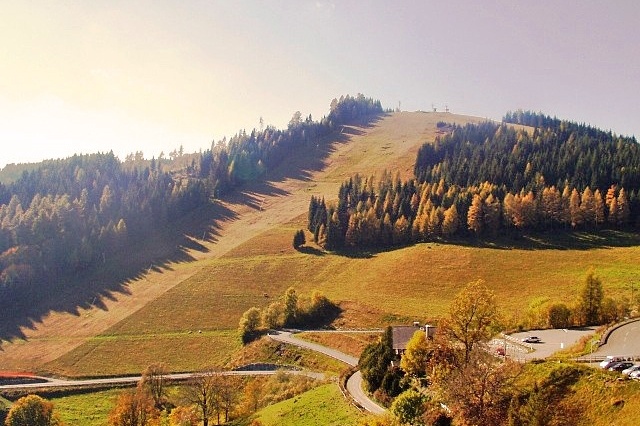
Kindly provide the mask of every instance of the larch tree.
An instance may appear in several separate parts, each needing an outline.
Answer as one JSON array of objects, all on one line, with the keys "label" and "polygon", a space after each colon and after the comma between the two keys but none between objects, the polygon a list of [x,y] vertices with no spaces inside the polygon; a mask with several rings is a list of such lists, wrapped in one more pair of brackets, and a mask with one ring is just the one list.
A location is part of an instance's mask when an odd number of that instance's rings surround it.
[{"label": "larch tree", "polygon": [[618,202],[616,198],[613,198],[608,205],[609,207],[607,220],[609,224],[610,225],[614,227],[618,225],[619,221],[618,219],[619,211],[618,206]]},{"label": "larch tree", "polygon": [[449,237],[453,235],[457,232],[459,225],[459,218],[457,209],[455,204],[452,204],[445,212],[443,221],[442,222],[442,233],[445,237]]},{"label": "larch tree", "polygon": [[625,227],[629,223],[630,215],[630,209],[629,200],[626,192],[624,188],[621,188],[618,195],[617,200],[617,223],[619,227]]},{"label": "larch tree", "polygon": [[589,187],[586,187],[581,195],[581,199],[580,208],[583,220],[585,226],[589,228],[595,228],[597,223],[596,216],[596,207],[595,198],[593,193]]},{"label": "larch tree", "polygon": [[582,211],[580,207],[580,196],[577,190],[574,188],[571,193],[569,204],[569,208],[571,224],[572,228],[578,228],[582,226],[584,222],[583,219]]},{"label": "larch tree", "polygon": [[476,194],[473,197],[472,202],[467,214],[467,223],[468,229],[472,231],[477,237],[482,233],[483,229],[484,220],[483,219],[483,203],[480,195]]}]

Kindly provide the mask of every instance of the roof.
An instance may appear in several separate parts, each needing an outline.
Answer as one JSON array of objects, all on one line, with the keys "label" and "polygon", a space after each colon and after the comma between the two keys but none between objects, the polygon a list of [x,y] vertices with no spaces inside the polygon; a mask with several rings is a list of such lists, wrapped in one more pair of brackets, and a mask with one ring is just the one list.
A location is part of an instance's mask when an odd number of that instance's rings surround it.
[{"label": "roof", "polygon": [[392,326],[392,345],[394,350],[405,350],[408,342],[413,336],[416,331],[421,331],[420,327],[412,326]]}]

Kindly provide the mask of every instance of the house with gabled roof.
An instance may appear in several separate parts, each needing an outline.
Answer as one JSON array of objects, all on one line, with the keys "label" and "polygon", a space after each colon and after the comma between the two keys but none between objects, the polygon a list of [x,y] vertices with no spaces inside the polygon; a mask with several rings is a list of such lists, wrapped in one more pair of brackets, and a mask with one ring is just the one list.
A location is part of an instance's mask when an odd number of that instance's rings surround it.
[{"label": "house with gabled roof", "polygon": [[404,325],[392,327],[392,346],[394,353],[397,357],[401,357],[404,352],[405,352],[408,341],[412,338],[416,331],[423,331],[428,339],[433,339],[437,327],[430,325],[420,326],[418,322],[414,322],[414,324],[410,326]]}]

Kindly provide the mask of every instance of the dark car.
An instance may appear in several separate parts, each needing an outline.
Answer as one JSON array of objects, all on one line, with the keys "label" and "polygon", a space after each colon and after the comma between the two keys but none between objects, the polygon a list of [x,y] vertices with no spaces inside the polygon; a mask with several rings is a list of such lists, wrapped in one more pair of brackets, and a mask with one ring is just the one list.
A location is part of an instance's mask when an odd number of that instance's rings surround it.
[{"label": "dark car", "polygon": [[621,372],[621,371],[631,367],[634,365],[633,362],[625,361],[620,361],[622,362],[617,362],[612,365],[607,369],[610,371],[614,371]]}]

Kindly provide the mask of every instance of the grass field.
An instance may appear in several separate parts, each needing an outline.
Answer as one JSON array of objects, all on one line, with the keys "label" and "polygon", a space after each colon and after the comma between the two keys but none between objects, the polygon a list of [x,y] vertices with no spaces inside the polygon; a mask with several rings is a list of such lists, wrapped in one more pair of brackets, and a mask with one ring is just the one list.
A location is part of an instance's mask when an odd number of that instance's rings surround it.
[{"label": "grass field", "polygon": [[336,425],[345,426],[357,424],[362,414],[344,398],[337,384],[333,383],[320,386],[301,395],[264,408],[256,414],[256,418],[266,426],[276,425],[281,426],[290,425],[294,426]]},{"label": "grass field", "polygon": [[110,390],[80,394],[62,397],[51,400],[54,404],[54,410],[59,416],[65,425],[83,426],[106,426],[108,423],[108,415],[114,406],[121,389]]}]

